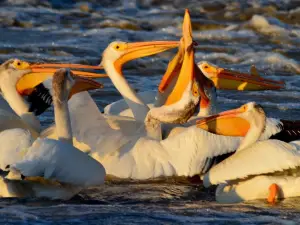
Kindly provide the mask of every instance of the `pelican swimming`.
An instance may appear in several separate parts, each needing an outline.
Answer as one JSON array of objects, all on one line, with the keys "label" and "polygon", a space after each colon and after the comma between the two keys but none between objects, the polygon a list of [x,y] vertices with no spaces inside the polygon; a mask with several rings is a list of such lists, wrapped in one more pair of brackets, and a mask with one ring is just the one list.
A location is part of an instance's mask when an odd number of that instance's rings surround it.
[{"label": "pelican swimming", "polygon": [[[218,67],[205,61],[197,63],[199,68],[195,67],[196,78],[203,87],[209,99],[201,97],[200,108],[198,116],[207,116],[217,112],[216,92],[215,88],[229,90],[249,90],[253,91],[260,90],[274,90],[284,88],[284,82],[267,79],[260,77],[256,69],[257,68],[251,68],[251,75]],[[169,94],[171,93],[178,78],[178,73],[182,64],[183,53],[179,46],[178,52],[170,62],[166,71],[166,72],[162,78],[157,91],[149,91],[138,93],[139,101],[141,101],[149,107],[160,106],[167,100]],[[111,103],[104,108],[105,115],[119,115],[133,117],[137,120],[141,119],[137,115],[136,110],[131,107],[125,99]]]},{"label": "pelican swimming", "polygon": [[[40,123],[36,115],[38,115],[51,105],[52,99],[49,93],[45,93],[39,92],[35,98],[35,85],[41,86],[41,82],[45,79],[52,76],[55,69],[48,68],[46,74],[44,69],[42,70],[38,68],[36,69],[31,68],[30,64],[24,61],[17,59],[9,59],[0,66],[0,88],[2,95],[0,107],[0,131],[12,128],[23,128],[29,130],[35,139],[40,135],[41,129]],[[88,80],[88,82],[75,83],[70,93],[70,97],[79,92],[92,89],[99,88],[99,83]],[[55,136],[56,134],[52,128],[52,132],[48,132],[48,136]],[[27,101],[24,97],[24,95],[29,95]],[[43,101],[35,101],[40,99],[43,98]],[[79,146],[79,144],[75,141],[76,146]]]},{"label": "pelican swimming", "polygon": [[[234,154],[212,168],[203,178],[205,187],[214,184],[219,184],[216,191],[216,201],[224,203],[232,203],[249,200],[268,198],[268,202],[274,202],[276,198],[283,198],[300,196],[298,185],[300,181],[299,173],[300,159],[300,138],[298,135],[298,141],[293,141],[288,143],[278,140],[259,140],[266,129],[266,116],[261,106],[253,102],[251,102],[240,107],[240,108],[223,112],[205,119],[206,126],[216,126],[214,133],[224,135],[234,135],[244,136],[244,138]],[[242,124],[246,125],[243,130],[240,128]]]},{"label": "pelican swimming", "polygon": [[[16,115],[20,117],[16,123],[22,121],[20,124],[21,127],[26,126],[32,130],[36,132],[40,132],[40,124],[38,120],[34,115],[39,115],[42,111],[36,112],[37,108],[32,108],[32,104],[37,104],[33,102],[27,102],[22,99],[25,96],[31,94],[35,87],[47,78],[52,76],[56,69],[47,69],[48,72],[46,74],[44,69],[38,69],[32,68],[30,64],[24,61],[17,59],[10,59],[0,65],[0,88],[2,95],[0,107],[2,116],[9,115],[16,116]],[[70,97],[75,94],[84,90],[90,90],[86,85],[78,85],[76,84],[73,88],[71,92]],[[6,121],[0,117],[1,123],[1,130],[9,128],[9,124],[5,125],[2,123],[9,122],[13,123],[12,118]],[[20,76],[14,76],[10,74],[16,71],[20,71]],[[77,74],[82,71],[72,71]],[[37,107],[41,107],[41,105],[34,105]],[[11,128],[15,127],[13,124]],[[32,110],[35,113],[31,113]],[[92,82],[90,80],[90,85]],[[44,101],[47,102],[47,99]],[[46,98],[49,96],[45,96]],[[23,72],[26,71],[27,73]]]},{"label": "pelican swimming", "polygon": [[[270,90],[274,90],[284,88],[284,82],[263,78],[259,76],[254,66],[252,69],[251,74],[247,74],[218,67],[206,61],[202,61],[197,64],[200,70],[197,73],[198,77],[205,76],[213,83],[209,84],[206,80],[204,85],[208,98],[209,96],[209,101],[202,99],[200,103],[199,114],[196,116],[201,117],[211,115],[218,112],[216,89],[227,90],[249,91]],[[165,91],[160,87],[164,85],[166,89],[173,84],[170,80],[168,84],[164,84],[165,79],[167,81],[171,69],[174,69],[174,67],[169,68],[172,62],[170,62],[169,66],[159,85],[158,91],[151,91],[139,92],[138,94],[142,101],[147,104],[149,108],[161,105],[166,97],[161,97]],[[118,115],[130,117],[134,117],[133,113],[124,100],[122,99],[107,105],[104,109],[104,113],[108,115]],[[178,60],[176,55],[173,60]],[[173,80],[176,80],[175,75]]]},{"label": "pelican swimming", "polygon": [[[74,115],[71,119],[74,132],[77,139],[89,145],[93,149],[92,156],[98,160],[105,166],[107,173],[118,177],[125,178],[146,179],[161,176],[168,176],[177,175],[192,176],[196,174],[200,174],[208,168],[206,160],[222,154],[223,147],[229,152],[234,152],[240,142],[240,138],[232,137],[223,137],[215,135],[193,126],[187,128],[182,132],[160,142],[161,136],[159,132],[159,127],[155,127],[159,121],[163,122],[167,119],[175,121],[174,115],[180,118],[181,115],[175,113],[181,108],[171,108],[175,104],[164,105],[150,112],[145,105],[139,101],[135,93],[126,82],[121,73],[121,69],[122,61],[131,59],[139,54],[139,49],[142,49],[142,53],[157,51],[155,48],[161,48],[160,44],[147,43],[143,42],[136,44],[118,42],[114,42],[108,46],[104,52],[102,64],[105,68],[107,73],[116,85],[116,87],[121,88],[126,85],[126,89],[120,91],[138,113],[140,108],[143,108],[144,113],[140,118],[156,118],[155,125],[152,132],[145,133],[145,123],[140,124],[140,130],[137,126],[134,132],[127,134],[111,128],[89,95],[85,95],[82,99],[76,96],[71,99],[69,106]],[[177,78],[169,103],[173,101],[178,93],[185,91],[183,87],[187,88],[186,82],[191,82],[194,77],[189,75],[183,77],[183,73],[179,73],[181,79]],[[189,61],[183,60],[182,64],[189,65],[193,65],[195,70],[195,64],[189,64]],[[188,79],[181,86],[183,78]],[[111,60],[109,56],[115,56],[114,60]],[[184,158],[186,160],[176,161],[180,158]],[[173,113],[172,117],[168,116],[168,113]],[[180,92],[175,91],[179,87]],[[184,152],[186,155],[180,157]],[[165,42],[162,47],[166,47]],[[120,83],[125,85],[120,87]],[[88,118],[85,113],[89,113]],[[144,161],[149,158],[149,162]],[[149,120],[146,120],[149,126]]]},{"label": "pelican swimming", "polygon": [[76,94],[69,102],[70,111],[74,112],[71,118],[72,128],[77,139],[85,143],[91,147],[90,155],[101,163],[105,168],[107,174],[122,178],[146,179],[164,176],[192,176],[196,174],[201,174],[205,166],[207,158],[214,157],[210,152],[220,152],[225,148],[232,152],[236,149],[240,142],[241,138],[235,137],[224,137],[212,134],[195,126],[191,126],[179,134],[161,140],[160,128],[161,122],[172,122],[180,120],[183,121],[187,120],[199,102],[201,91],[199,90],[200,86],[194,78],[195,65],[194,60],[194,46],[191,35],[191,29],[189,16],[187,13],[184,20],[183,31],[184,54],[181,68],[173,90],[168,97],[167,104],[148,110],[144,104],[140,103],[136,94],[130,87],[122,76],[120,66],[123,60],[131,59],[140,52],[144,54],[157,51],[162,47],[166,48],[165,44],[142,43],[134,44],[115,42],[109,45],[103,54],[102,63],[107,73],[115,84],[116,88],[122,87],[121,93],[137,113],[142,111],[145,113],[139,116],[145,120],[135,132],[127,135],[120,131],[111,128],[88,94],[79,99]]},{"label": "pelican swimming", "polygon": [[[58,136],[58,140],[39,138],[34,141],[32,136],[28,130],[18,128],[5,130],[0,133],[0,139],[1,143],[0,150],[0,169],[8,172],[7,176],[0,177],[0,197],[44,197],[52,199],[69,199],[85,187],[96,186],[104,183],[105,174],[105,170],[101,164],[86,154],[73,147],[71,127],[67,101],[72,87],[75,83],[88,84],[89,80],[76,77],[68,70],[62,69],[54,73],[53,82],[53,98],[56,129]],[[11,76],[19,77],[24,73],[29,73],[30,69],[22,71],[11,68],[9,70]]]}]

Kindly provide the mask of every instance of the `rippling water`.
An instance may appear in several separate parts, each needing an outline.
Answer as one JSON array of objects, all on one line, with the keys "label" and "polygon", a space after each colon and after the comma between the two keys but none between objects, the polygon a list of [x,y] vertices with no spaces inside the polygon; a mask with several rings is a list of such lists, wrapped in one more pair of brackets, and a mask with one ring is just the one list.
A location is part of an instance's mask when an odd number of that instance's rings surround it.
[{"label": "rippling water", "polygon": [[[13,57],[31,61],[60,61],[77,63],[96,64],[100,63],[101,53],[108,43],[114,40],[131,41],[172,39],[177,40],[181,33],[181,25],[184,8],[190,9],[193,22],[194,36],[198,43],[196,57],[198,61],[205,60],[227,68],[248,71],[252,64],[256,65],[262,76],[286,82],[286,90],[253,92],[218,91],[218,100],[223,110],[236,107],[248,101],[256,101],[263,105],[269,116],[288,119],[294,119],[300,117],[300,1],[265,1],[261,0],[245,1],[203,1],[169,0],[165,1],[151,0],[104,0],[100,1],[52,0],[43,1],[31,0],[1,0],[0,5],[0,62]],[[135,224],[139,222],[146,224],[176,224],[191,223],[214,224],[299,224],[300,199],[287,199],[272,207],[261,201],[232,205],[222,205],[214,202],[214,189],[206,190],[199,186],[171,179],[172,180],[146,183],[126,182],[111,182],[98,189],[87,190],[69,202],[53,202],[30,199],[18,200],[14,199],[0,200],[0,223],[5,224],[25,223],[32,224],[101,224]],[[155,89],[173,52],[167,52],[154,57],[141,59],[128,64],[124,72],[129,81],[136,89],[141,91]],[[107,104],[121,98],[108,79],[103,79],[106,88],[92,93],[101,109]],[[53,121],[53,113],[50,109],[41,119],[45,128]]]}]

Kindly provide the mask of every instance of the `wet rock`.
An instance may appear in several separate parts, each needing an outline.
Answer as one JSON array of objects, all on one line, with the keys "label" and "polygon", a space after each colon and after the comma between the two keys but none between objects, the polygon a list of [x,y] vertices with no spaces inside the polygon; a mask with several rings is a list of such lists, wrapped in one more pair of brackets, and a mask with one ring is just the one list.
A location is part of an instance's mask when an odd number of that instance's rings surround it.
[{"label": "wet rock", "polygon": [[211,1],[209,2],[205,2],[201,4],[201,7],[204,11],[209,12],[213,12],[225,9],[226,5],[224,2],[218,1]]},{"label": "wet rock", "polygon": [[288,17],[289,17],[290,20],[294,21],[298,24],[300,24],[300,7],[296,8],[295,10],[291,10]]},{"label": "wet rock", "polygon": [[143,22],[139,24],[140,28],[144,30],[151,31],[154,29],[152,25],[148,22]]},{"label": "wet rock", "polygon": [[86,13],[93,12],[93,8],[91,4],[87,2],[79,2],[81,3],[77,3],[77,6],[81,11]]},{"label": "wet rock", "polygon": [[208,20],[201,20],[195,21],[195,19],[192,23],[193,30],[206,30],[219,29],[227,27],[227,25],[216,23],[213,22]]},{"label": "wet rock", "polygon": [[127,21],[123,20],[117,21],[109,20],[105,20],[99,24],[99,27],[104,28],[108,27],[112,27],[121,29],[132,30],[140,30],[142,29],[138,25],[131,21]]},{"label": "wet rock", "polygon": [[17,19],[16,18],[13,22],[12,26],[24,28],[32,28],[33,26],[33,24],[31,22],[27,21],[22,21]]}]

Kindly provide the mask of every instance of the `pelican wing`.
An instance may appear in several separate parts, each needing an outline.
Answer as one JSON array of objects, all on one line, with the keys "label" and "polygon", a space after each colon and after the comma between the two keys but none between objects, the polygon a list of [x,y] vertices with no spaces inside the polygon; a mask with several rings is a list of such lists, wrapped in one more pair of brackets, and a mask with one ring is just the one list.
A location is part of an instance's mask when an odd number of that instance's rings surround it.
[{"label": "pelican wing", "polygon": [[[72,127],[73,135],[78,142],[82,142],[86,144],[91,148],[91,152],[96,151],[100,155],[105,155],[109,153],[113,152],[125,145],[137,136],[141,134],[140,130],[143,130],[141,126],[144,123],[133,121],[130,119],[122,118],[118,119],[115,117],[112,118],[108,117],[104,117],[99,110],[96,104],[91,97],[88,92],[82,92],[72,97],[69,102],[69,107]],[[114,123],[118,123],[117,126],[122,130],[115,130],[110,127]]]},{"label": "pelican wing", "polygon": [[48,139],[37,139],[27,151],[22,160],[19,161],[11,165],[11,168],[17,170],[26,177],[42,177],[46,179],[54,180],[59,182],[83,187],[99,185],[104,182],[105,170],[103,166],[88,155],[78,150],[68,143],[66,142]]},{"label": "pelican wing", "polygon": [[73,136],[79,141],[83,142],[90,146],[91,149],[95,149],[99,140],[99,138],[104,137],[112,130],[107,123],[105,119],[99,110],[96,104],[91,97],[88,92],[82,92],[73,96],[68,102],[71,120]]},{"label": "pelican wing", "polygon": [[[132,112],[131,110],[124,99],[122,99],[107,105],[104,109],[104,113],[108,115],[118,115],[130,117],[134,117]],[[155,100],[156,92],[154,91],[144,91],[146,92],[141,92],[137,93],[137,97],[138,95],[142,101],[149,106],[153,106],[153,104]]]},{"label": "pelican wing", "polygon": [[33,142],[30,132],[26,130],[18,128],[14,128],[16,129],[9,129],[1,132],[0,135],[0,168],[1,170],[5,170],[7,166],[15,163],[21,160],[28,149],[32,144]]},{"label": "pelican wing", "polygon": [[206,131],[195,126],[191,126],[184,131],[165,140],[161,142],[164,147],[173,151],[174,162],[178,165],[179,171],[189,171],[180,175],[191,176],[196,174],[200,174],[205,168],[208,160],[218,156],[232,152],[236,150],[240,143],[241,138],[237,137],[223,136],[214,134]]},{"label": "pelican wing", "polygon": [[267,140],[258,142],[250,147],[241,151],[237,152],[233,155],[220,163],[211,169],[204,177],[204,185],[208,186],[211,184],[218,184],[230,180],[242,179],[252,175],[266,174],[289,169],[294,168],[300,166],[300,151],[299,145],[286,143],[278,140]]}]

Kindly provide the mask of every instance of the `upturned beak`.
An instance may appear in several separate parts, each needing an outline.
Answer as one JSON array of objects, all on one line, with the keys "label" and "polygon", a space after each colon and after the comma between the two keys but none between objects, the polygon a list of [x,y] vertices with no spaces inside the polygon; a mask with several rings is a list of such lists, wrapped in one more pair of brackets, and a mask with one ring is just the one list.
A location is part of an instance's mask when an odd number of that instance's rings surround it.
[{"label": "upturned beak", "polygon": [[88,78],[84,78],[82,77],[76,76],[74,80],[75,80],[75,83],[72,88],[70,92],[69,98],[71,98],[71,96],[77,93],[85,91],[98,89],[103,88],[103,84],[97,82],[93,80]]},{"label": "upturned beak", "polygon": [[[16,85],[16,88],[18,92],[22,95],[29,95],[35,87],[41,83],[54,75],[58,68],[63,68],[68,66],[70,68],[94,69],[104,69],[98,66],[91,66],[76,64],[46,64],[40,63],[38,64],[30,64],[29,68],[31,71],[31,73],[26,74],[19,79]],[[107,77],[107,75],[105,74],[101,74],[83,71],[75,70],[71,70],[72,73],[78,76],[80,76],[90,78],[96,78]]]},{"label": "upturned beak", "polygon": [[169,63],[166,71],[159,85],[158,90],[159,92],[163,93],[171,82],[174,79],[179,75],[182,65],[185,51],[184,48],[184,42],[182,37],[180,40],[179,48],[178,46],[178,51],[174,57]]},{"label": "upturned beak", "polygon": [[239,118],[239,114],[243,113],[247,110],[246,106],[243,106],[237,109],[236,109],[225,111],[218,114],[207,117],[196,122],[197,126],[198,127],[212,133],[220,135],[229,136],[245,136],[247,133],[250,127],[250,125],[248,121],[240,117]]},{"label": "upturned beak", "polygon": [[126,45],[125,52],[115,61],[114,65],[117,71],[121,72],[122,70],[122,66],[126,63],[130,61],[135,59],[144,57],[160,53],[165,51],[179,46],[179,42],[177,41],[153,41],[149,42],[143,42],[127,43]]},{"label": "upturned beak", "polygon": [[208,78],[212,80],[214,84],[217,89],[232,90],[248,91],[267,90],[275,90],[284,88],[285,84],[283,81],[276,81],[269,79],[262,78],[261,76],[252,74],[248,74],[222,68],[215,67],[211,65],[206,65],[205,68],[201,68],[202,71]]},{"label": "upturned beak", "polygon": [[[204,89],[201,83],[194,82],[196,71],[195,72],[194,53],[194,42],[192,36],[191,18],[188,10],[186,9],[184,17],[182,29],[183,37],[181,41],[182,48],[181,45],[177,54],[170,63],[167,71],[163,78],[163,79],[159,87],[159,91],[165,90],[167,86],[171,81],[177,75],[179,67],[180,70],[177,81],[174,88],[166,100],[165,105],[170,105],[174,103],[179,101],[182,97],[182,96],[188,85],[192,82],[193,85],[192,88],[193,95],[197,95],[207,99],[207,97],[205,94]],[[183,61],[181,64],[182,57],[183,53]]]}]

